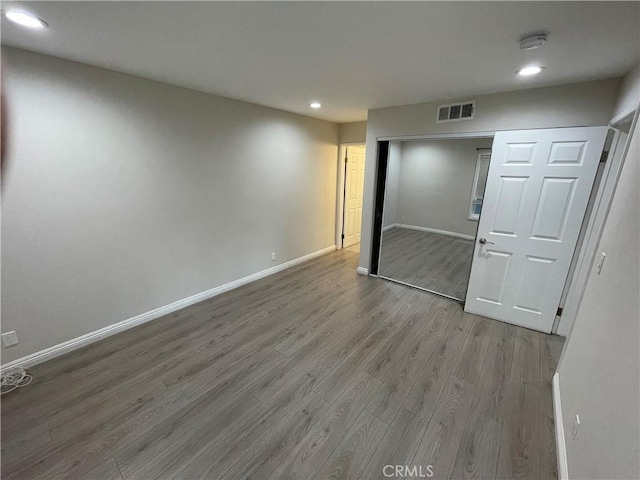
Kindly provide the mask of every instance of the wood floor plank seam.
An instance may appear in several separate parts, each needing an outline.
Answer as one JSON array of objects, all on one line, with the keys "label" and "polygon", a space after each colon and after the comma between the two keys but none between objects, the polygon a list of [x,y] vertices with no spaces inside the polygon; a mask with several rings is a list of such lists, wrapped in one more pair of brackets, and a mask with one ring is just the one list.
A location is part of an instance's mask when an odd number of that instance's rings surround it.
[{"label": "wood floor plank seam", "polygon": [[[475,385],[458,378],[452,374],[447,381],[446,385],[415,453],[412,465],[431,465],[437,478],[449,478],[453,470],[461,443],[462,435],[467,423],[475,391]],[[443,469],[448,469],[446,476],[441,473]],[[443,461],[441,457],[443,453],[447,461]]]},{"label": "wood floor plank seam", "polygon": [[122,472],[119,465],[118,466],[117,458],[116,460],[115,456],[112,456],[114,462],[117,468],[121,478],[122,479],[124,480],[124,475],[123,477]]},{"label": "wood floor plank seam", "polygon": [[[247,425],[249,432],[255,434],[255,430],[258,429],[258,435],[244,435],[243,424],[239,428],[240,432],[233,434],[240,436],[233,441],[232,449],[237,447],[238,441],[242,442],[244,438],[254,439],[244,446],[246,449],[255,444],[267,435],[269,431],[277,427],[274,423],[260,434],[259,429],[268,421],[272,421],[273,415],[279,410],[282,415],[280,420],[291,413],[303,403],[304,397],[298,399],[289,405],[290,406],[282,411],[281,406],[282,395],[287,400],[292,398],[295,400],[297,394],[300,390],[300,385],[305,386],[305,382],[310,378],[309,375],[302,374],[298,374],[283,386],[279,390],[274,396],[267,399],[261,399],[261,404],[264,409],[267,409],[267,416],[262,419],[258,418],[256,423],[252,423]],[[199,465],[201,457],[206,454],[206,450],[202,452],[185,465],[173,478],[181,478],[181,475],[185,470],[194,474],[196,478],[207,476],[212,466],[205,467],[207,472],[202,472],[202,467]],[[218,476],[226,474],[227,471],[233,467],[236,461],[233,461],[221,470],[217,470]],[[224,462],[225,455],[229,453],[228,447],[217,455],[215,460]],[[272,407],[267,407],[270,402],[274,402],[276,411],[274,412]],[[217,443],[220,444],[225,442],[224,438]],[[293,389],[293,397],[289,389]],[[276,424],[279,422],[276,415]],[[262,416],[262,411],[257,412]],[[191,473],[187,476],[191,478]]]},{"label": "wood floor plank seam", "polygon": [[[368,462],[386,433],[389,426],[375,417],[375,416],[364,410],[356,422],[337,445],[313,478],[315,479],[322,480],[333,478],[358,478],[357,474]],[[354,438],[354,435],[358,434],[361,427],[358,422],[363,417],[367,414],[374,419],[372,428]],[[365,451],[362,459],[358,463],[357,458],[358,448],[361,442],[363,443],[370,442],[371,444]],[[350,448],[346,449],[347,445],[342,445],[346,441]],[[379,425],[375,425],[375,420],[379,421]],[[337,475],[332,473],[338,470]],[[339,456],[336,459],[336,452]],[[353,474],[349,471],[354,470]],[[350,454],[352,458],[348,458]],[[331,476],[328,472],[332,472]]]},{"label": "wood floor plank seam", "polygon": [[[471,328],[465,335],[464,338],[460,341],[460,345],[456,351],[455,357],[452,361],[450,370],[448,375],[443,380],[442,384],[443,386],[447,384],[454,371],[459,359],[462,354],[462,347],[466,342],[468,336],[471,335]],[[431,409],[431,413],[428,418],[424,418],[424,417],[417,413],[415,413],[428,423],[430,422],[433,416],[435,410],[435,406],[434,409]],[[442,396],[445,392],[444,388],[442,388],[437,398],[434,402],[434,405],[437,405],[440,401]]]}]

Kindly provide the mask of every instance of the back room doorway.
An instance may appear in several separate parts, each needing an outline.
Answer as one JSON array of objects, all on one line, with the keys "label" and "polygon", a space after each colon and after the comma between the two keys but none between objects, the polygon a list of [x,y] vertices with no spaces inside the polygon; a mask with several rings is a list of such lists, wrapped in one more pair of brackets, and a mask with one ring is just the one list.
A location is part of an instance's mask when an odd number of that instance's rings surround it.
[{"label": "back room doorway", "polygon": [[360,247],[364,183],[365,159],[365,144],[348,144],[341,147],[341,170],[343,180],[341,194],[341,207],[338,217],[339,242],[340,248],[359,253]]}]

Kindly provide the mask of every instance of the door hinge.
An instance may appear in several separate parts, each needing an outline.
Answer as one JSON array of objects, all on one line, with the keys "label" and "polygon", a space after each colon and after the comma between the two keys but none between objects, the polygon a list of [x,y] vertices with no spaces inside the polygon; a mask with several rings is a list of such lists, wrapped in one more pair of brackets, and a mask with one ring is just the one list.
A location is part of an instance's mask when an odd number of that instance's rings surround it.
[{"label": "door hinge", "polygon": [[343,233],[341,236],[342,241],[343,239],[344,241],[345,236]]},{"label": "door hinge", "polygon": [[344,161],[345,159],[345,164],[348,163],[348,157],[345,157]]},{"label": "door hinge", "polygon": [[607,161],[609,153],[609,151],[603,151],[600,158],[600,162],[603,163]]},{"label": "door hinge", "polygon": [[561,316],[563,312],[563,308],[562,307],[558,307],[557,311],[556,316]]}]

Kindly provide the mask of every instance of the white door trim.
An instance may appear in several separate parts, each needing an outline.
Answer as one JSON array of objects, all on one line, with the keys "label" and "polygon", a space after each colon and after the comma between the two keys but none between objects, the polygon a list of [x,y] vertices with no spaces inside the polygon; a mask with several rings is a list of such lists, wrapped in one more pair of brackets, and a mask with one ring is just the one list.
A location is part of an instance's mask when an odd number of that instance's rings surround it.
[{"label": "white door trim", "polygon": [[428,134],[407,135],[401,136],[380,136],[376,138],[376,141],[391,141],[434,140],[447,140],[462,139],[485,138],[491,138],[495,137],[496,131],[479,131],[477,132],[464,132],[450,133]]},{"label": "white door trim", "polygon": [[343,243],[341,238],[343,226],[344,200],[345,176],[345,162],[344,162],[347,146],[362,146],[366,147],[366,143],[362,142],[351,142],[349,143],[340,143],[338,150],[338,167],[337,190],[337,199],[336,204],[337,206],[335,228],[336,236],[335,234],[336,242],[335,240],[336,249],[339,250],[343,248]]},{"label": "white door trim", "polygon": [[557,370],[553,377],[552,384],[552,391],[554,415],[555,434],[558,470],[558,475],[560,480],[569,480],[566,449],[566,445],[562,412],[560,391],[559,374]]}]

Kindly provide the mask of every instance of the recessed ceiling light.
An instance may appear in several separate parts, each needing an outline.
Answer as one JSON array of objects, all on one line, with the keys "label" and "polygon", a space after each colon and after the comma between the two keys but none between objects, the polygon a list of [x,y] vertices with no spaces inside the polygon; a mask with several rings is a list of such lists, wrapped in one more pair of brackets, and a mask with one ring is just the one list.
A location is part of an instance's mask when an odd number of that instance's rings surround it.
[{"label": "recessed ceiling light", "polygon": [[9,9],[5,14],[6,18],[13,22],[22,26],[34,29],[42,29],[48,26],[46,22],[32,14],[26,11],[22,10],[14,9]]},{"label": "recessed ceiling light", "polygon": [[309,106],[314,109],[318,109],[322,107],[321,103],[317,102],[311,102]]},{"label": "recessed ceiling light", "polygon": [[530,67],[525,67],[517,71],[516,73],[521,76],[530,76],[538,74],[542,71],[543,67],[537,66],[528,66]]}]

